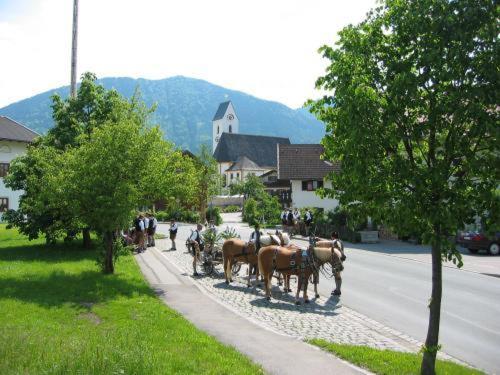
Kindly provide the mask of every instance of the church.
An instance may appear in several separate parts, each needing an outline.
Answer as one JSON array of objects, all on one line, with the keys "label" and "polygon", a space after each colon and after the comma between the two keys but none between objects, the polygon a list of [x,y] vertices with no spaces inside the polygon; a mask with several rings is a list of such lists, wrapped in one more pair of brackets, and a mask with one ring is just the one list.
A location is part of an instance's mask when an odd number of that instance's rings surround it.
[{"label": "church", "polygon": [[277,144],[289,145],[291,141],[287,138],[244,134],[239,134],[239,120],[234,107],[231,101],[227,101],[220,104],[212,121],[213,125],[213,143],[212,147],[213,155],[218,164],[219,173],[225,176],[226,186],[238,181],[244,181],[247,176],[252,174],[259,176],[277,169]]}]

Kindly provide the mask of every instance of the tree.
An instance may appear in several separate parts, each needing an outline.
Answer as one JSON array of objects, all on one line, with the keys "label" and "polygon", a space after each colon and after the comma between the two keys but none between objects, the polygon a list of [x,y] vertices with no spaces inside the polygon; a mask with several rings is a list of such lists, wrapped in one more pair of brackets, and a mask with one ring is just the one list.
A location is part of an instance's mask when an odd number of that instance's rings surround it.
[{"label": "tree", "polygon": [[197,180],[197,190],[198,206],[200,214],[200,218],[203,220],[206,216],[207,203],[217,192],[219,184],[219,176],[217,170],[217,163],[211,154],[209,146],[202,144],[198,155],[194,162],[195,164]]},{"label": "tree", "polygon": [[[116,234],[120,229],[129,226],[135,209],[143,202],[151,203],[145,199],[158,199],[153,195],[145,196],[159,189],[150,185],[163,186],[162,174],[156,174],[156,168],[144,167],[151,164],[168,165],[171,145],[165,142],[157,128],[147,128],[144,123],[130,120],[105,123],[94,131],[91,138],[83,140],[80,147],[67,150],[65,154],[65,164],[55,179],[60,187],[60,199],[70,201],[81,219],[92,229],[102,236],[105,248],[103,269],[105,273],[114,273],[115,241]],[[166,153],[157,154],[146,152],[149,148],[156,150],[163,149]]]},{"label": "tree", "polygon": [[461,266],[461,258],[454,244],[447,239],[475,215],[481,216],[487,211],[491,212],[499,177],[498,122],[500,95],[498,88],[499,35],[498,8],[492,0],[437,0],[415,1],[386,0],[382,5],[370,13],[361,24],[344,28],[340,33],[336,48],[324,46],[319,51],[330,61],[325,75],[317,80],[316,87],[333,93],[314,102],[310,101],[311,111],[328,126],[323,142],[326,159],[341,161],[342,172],[330,176],[334,189],[325,189],[325,194],[337,198],[344,207],[353,207],[400,230],[419,231],[432,248],[432,289],[427,337],[423,349],[421,374],[433,374],[438,344],[442,287],[442,260],[449,260]]},{"label": "tree", "polygon": [[84,247],[89,248],[91,244],[90,239],[90,230],[77,217],[71,216],[71,206],[64,201],[54,201],[48,204],[50,190],[42,187],[41,181],[47,181],[51,176],[48,168],[58,160],[55,156],[63,153],[70,148],[76,148],[91,138],[93,131],[108,122],[117,122],[128,119],[144,123],[154,108],[147,108],[136,93],[131,100],[126,100],[114,90],[106,90],[103,86],[96,83],[97,78],[94,74],[87,72],[82,75],[82,81],[75,97],[63,99],[57,94],[52,97],[53,102],[52,106],[55,125],[49,130],[47,135],[39,138],[28,150],[27,154],[13,161],[11,171],[5,181],[8,186],[15,190],[24,190],[18,211],[9,213],[6,218],[10,224],[19,227],[20,231],[32,238],[36,238],[40,232],[45,235],[48,242],[53,242],[60,236],[73,237],[79,225],[83,235]]}]

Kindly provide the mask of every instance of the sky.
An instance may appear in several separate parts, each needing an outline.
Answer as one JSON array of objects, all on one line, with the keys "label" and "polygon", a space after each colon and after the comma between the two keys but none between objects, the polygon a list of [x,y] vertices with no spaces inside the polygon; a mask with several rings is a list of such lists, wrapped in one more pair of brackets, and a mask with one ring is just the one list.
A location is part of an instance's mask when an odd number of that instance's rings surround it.
[{"label": "sky", "polygon": [[[79,0],[78,77],[87,70],[96,73],[99,78],[124,76],[136,78],[160,79],[178,75],[202,79],[229,89],[239,90],[257,97],[283,103],[292,108],[299,108],[309,98],[317,98],[321,93],[314,89],[315,80],[324,73],[327,63],[316,51],[324,44],[333,45],[337,39],[337,32],[349,24],[359,23],[376,4],[376,0],[255,0],[249,1],[209,0]],[[0,0],[0,107],[57,87],[69,84],[70,78],[72,11],[73,0]]]}]

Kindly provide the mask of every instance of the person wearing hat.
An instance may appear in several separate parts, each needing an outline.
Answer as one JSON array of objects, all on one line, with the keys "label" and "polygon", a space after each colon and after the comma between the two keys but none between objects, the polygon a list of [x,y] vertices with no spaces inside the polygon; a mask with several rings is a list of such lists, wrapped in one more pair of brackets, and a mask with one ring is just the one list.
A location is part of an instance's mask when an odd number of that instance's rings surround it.
[{"label": "person wearing hat", "polygon": [[255,223],[254,227],[254,231],[251,233],[249,242],[253,244],[254,244],[256,253],[259,251],[260,247],[260,238],[262,234],[262,233],[260,230],[260,225],[259,223]]}]

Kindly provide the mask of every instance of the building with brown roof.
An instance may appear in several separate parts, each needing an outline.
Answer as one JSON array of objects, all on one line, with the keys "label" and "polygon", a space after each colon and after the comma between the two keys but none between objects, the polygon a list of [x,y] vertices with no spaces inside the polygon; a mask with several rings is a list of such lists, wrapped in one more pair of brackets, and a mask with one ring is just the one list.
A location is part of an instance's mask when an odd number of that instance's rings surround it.
[{"label": "building with brown roof", "polygon": [[289,144],[291,145],[278,144],[277,148],[278,180],[289,180],[291,185],[291,195],[292,201],[291,205],[298,208],[313,207],[323,208],[325,210],[334,210],[338,205],[338,200],[327,198],[322,199],[316,194],[316,190],[323,187],[327,188],[331,188],[331,182],[324,179],[331,172],[338,172],[340,169],[340,163],[323,160],[321,156],[324,150],[322,145],[318,144]]},{"label": "building with brown roof", "polygon": [[10,209],[18,209],[19,198],[23,191],[13,191],[5,186],[3,179],[7,174],[10,167],[10,164],[13,159],[26,153],[27,146],[39,135],[33,131],[19,123],[7,117],[0,116],[0,214]]}]

